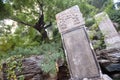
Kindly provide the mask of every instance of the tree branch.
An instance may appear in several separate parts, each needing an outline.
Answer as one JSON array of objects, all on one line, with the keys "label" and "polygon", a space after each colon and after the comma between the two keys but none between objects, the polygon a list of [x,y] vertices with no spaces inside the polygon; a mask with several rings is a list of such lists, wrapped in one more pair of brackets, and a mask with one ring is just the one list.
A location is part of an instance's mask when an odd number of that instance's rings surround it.
[{"label": "tree branch", "polygon": [[52,22],[49,23],[49,24],[44,27],[46,29],[52,25]]},{"label": "tree branch", "polygon": [[38,16],[44,15],[43,14],[43,1],[39,2],[41,1],[37,0],[39,7],[39,14],[41,10],[41,15]]},{"label": "tree branch", "polygon": [[34,25],[30,24],[19,19],[15,17],[11,17],[10,19],[15,21],[21,24],[29,26],[34,27]]}]

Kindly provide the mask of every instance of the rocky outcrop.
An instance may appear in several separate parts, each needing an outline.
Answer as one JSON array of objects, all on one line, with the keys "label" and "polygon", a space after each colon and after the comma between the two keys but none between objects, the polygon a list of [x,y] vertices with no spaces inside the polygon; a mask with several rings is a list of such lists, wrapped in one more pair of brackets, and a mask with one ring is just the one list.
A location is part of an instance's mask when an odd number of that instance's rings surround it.
[{"label": "rocky outcrop", "polygon": [[97,51],[97,54],[99,62],[104,63],[106,62],[111,63],[119,63],[120,61],[120,49],[119,48],[116,48],[107,50],[106,49],[99,51]]},{"label": "rocky outcrop", "polygon": [[[24,78],[24,80],[57,80],[57,74],[55,75],[43,72],[41,68],[41,64],[44,58],[45,57],[41,55],[39,56],[32,56],[28,58],[24,58],[22,61],[22,70],[20,71],[16,70],[15,73],[18,79],[19,80],[19,79],[22,75]],[[7,77],[4,77],[8,74],[4,72],[6,71],[3,70],[2,72],[2,76],[5,76],[2,78],[4,79],[1,78],[0,80],[1,80],[1,79],[3,80],[7,80]],[[5,67],[2,68],[5,69]]]},{"label": "rocky outcrop", "polygon": [[113,49],[106,49],[99,51],[97,51],[97,57],[100,64],[100,65],[105,73],[110,75],[110,76],[114,78],[118,78],[119,80],[120,76],[120,48],[115,48]]},{"label": "rocky outcrop", "polygon": [[26,58],[22,61],[23,69],[21,73],[16,73],[17,76],[24,75],[25,79],[26,80],[43,80],[42,74],[43,75],[40,64],[43,59],[43,56],[33,56],[35,57]]}]

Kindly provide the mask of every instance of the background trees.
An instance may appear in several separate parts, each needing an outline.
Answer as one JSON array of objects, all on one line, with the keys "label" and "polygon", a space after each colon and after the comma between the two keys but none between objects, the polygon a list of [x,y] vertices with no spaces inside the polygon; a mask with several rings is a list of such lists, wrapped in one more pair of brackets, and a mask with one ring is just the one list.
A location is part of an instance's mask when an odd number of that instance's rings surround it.
[{"label": "background trees", "polygon": [[[22,1],[14,0],[0,0],[0,5],[1,3],[0,9],[1,7],[0,11],[1,9],[0,17],[1,21],[3,19],[11,19],[17,22],[21,27],[21,25],[33,27],[34,28],[41,33],[42,39],[44,40],[48,38],[47,33],[45,29],[50,26],[55,22],[55,14],[69,7],[78,4],[76,5],[80,5],[80,7],[84,14],[85,13],[91,13],[90,11],[96,8],[92,7],[94,6],[89,5],[86,1],[78,0],[73,0],[75,1],[69,0],[63,0],[65,1],[57,0],[51,0],[53,1],[45,0],[33,0],[29,1],[25,0],[27,1],[21,0]],[[93,10],[92,12],[94,12]],[[86,14],[85,15],[86,17]]]}]

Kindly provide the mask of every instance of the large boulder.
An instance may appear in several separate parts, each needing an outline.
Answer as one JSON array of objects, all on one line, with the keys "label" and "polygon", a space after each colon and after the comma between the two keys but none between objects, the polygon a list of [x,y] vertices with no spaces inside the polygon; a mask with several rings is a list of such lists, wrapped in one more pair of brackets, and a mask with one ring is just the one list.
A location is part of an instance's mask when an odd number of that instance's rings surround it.
[{"label": "large boulder", "polygon": [[17,76],[24,75],[25,79],[26,80],[43,80],[41,66],[40,65],[43,59],[43,56],[31,56],[33,57],[25,58],[22,62],[23,67],[22,65],[23,69],[21,73],[16,73]]},{"label": "large boulder", "polygon": [[[23,80],[57,80],[57,74],[55,75],[48,73],[46,73],[42,70],[41,65],[44,59],[44,56],[42,55],[38,56],[32,56],[28,58],[24,58],[22,61],[22,70],[21,71],[15,70],[15,73],[18,79],[19,80],[19,79],[21,76],[25,79]],[[3,70],[1,74],[0,72],[0,80],[8,80],[7,77],[6,68],[8,67],[6,66],[2,68],[4,69]],[[5,66],[3,65],[7,63],[5,63],[2,65]]]}]

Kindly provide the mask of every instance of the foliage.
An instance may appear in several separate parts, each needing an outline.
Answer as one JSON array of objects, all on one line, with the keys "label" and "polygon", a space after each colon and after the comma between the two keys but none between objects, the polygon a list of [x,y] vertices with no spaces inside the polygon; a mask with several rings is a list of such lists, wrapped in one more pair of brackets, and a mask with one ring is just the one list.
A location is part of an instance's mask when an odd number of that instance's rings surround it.
[{"label": "foliage", "polygon": [[85,18],[91,18],[92,17],[97,13],[98,9],[84,1],[80,3],[80,9],[82,13]]},{"label": "foliage", "polygon": [[[8,17],[9,18],[10,18],[14,20],[15,16],[16,17],[20,20],[25,21],[23,22],[28,22],[30,24],[35,24],[36,20],[38,20],[39,12],[39,5],[38,1],[43,5],[43,9],[45,17],[45,21],[54,21],[55,19],[55,15],[59,12],[74,5],[79,5],[82,12],[86,17],[89,13],[90,15],[95,13],[96,11],[95,7],[91,5],[88,4],[88,2],[81,0],[63,0],[65,1],[57,0],[51,0],[53,1],[47,0],[37,0],[39,1],[35,0],[27,1],[22,0],[24,1],[12,0],[6,0],[6,1],[4,4],[2,1],[2,5],[6,5],[9,4],[9,7],[6,8],[11,8],[11,10],[9,12],[13,14]],[[5,14],[4,16],[6,16]]]},{"label": "foliage", "polygon": [[120,30],[120,10],[110,10],[113,11],[108,13],[110,18],[113,22],[118,23],[119,26],[118,26],[117,30]]},{"label": "foliage", "polygon": [[110,18],[115,22],[119,23],[120,25],[120,10],[115,10],[117,11],[113,11],[112,13],[109,13]]},{"label": "foliage", "polygon": [[0,0],[0,19],[4,19],[9,17],[12,13],[12,7],[11,9],[10,4],[4,4],[3,0]]},{"label": "foliage", "polygon": [[[57,29],[55,27],[55,30],[53,32],[53,36],[54,40],[49,41],[49,43],[43,43],[45,42],[41,41],[41,37],[39,33],[37,31],[30,27],[24,27],[23,25],[19,25],[19,26],[13,34],[10,32],[9,34],[5,32],[6,28],[5,27],[2,33],[1,32],[0,40],[1,44],[0,42],[0,54],[1,62],[5,61],[3,60],[6,59],[10,59],[15,56],[21,55],[25,57],[28,57],[32,55],[44,55],[45,59],[41,65],[45,66],[41,68],[43,69],[43,71],[51,73],[55,73],[56,72],[56,68],[55,64],[58,59],[63,59],[63,52],[61,46],[60,38],[60,34],[59,34]],[[13,73],[14,77],[16,76]],[[3,27],[6,25],[2,25]],[[9,64],[12,65],[12,64],[13,63]],[[11,25],[10,28],[12,27]]]},{"label": "foliage", "polygon": [[104,9],[108,3],[108,2],[112,0],[88,0],[89,3],[99,9],[99,11],[105,10]]},{"label": "foliage", "polygon": [[104,35],[102,35],[102,34],[98,27],[97,23],[94,24],[89,28],[90,30],[89,34],[88,32],[91,42],[92,41],[93,46],[95,50],[100,50],[105,48],[106,47],[105,44],[104,39]]},{"label": "foliage", "polygon": [[44,57],[45,57],[42,63],[42,70],[46,72],[46,73],[50,73],[55,74],[57,72],[56,67],[56,62],[60,59],[64,61],[64,57],[62,48],[60,48],[60,44],[52,43],[50,44],[45,44],[41,47],[42,49],[45,53]]},{"label": "foliage", "polygon": [[[43,30],[46,25],[47,27],[48,22],[54,23],[55,21],[55,15],[59,12],[74,5],[78,5],[79,6],[81,11],[84,15],[84,16],[88,18],[94,15],[97,11],[97,10],[94,6],[90,5],[89,5],[87,1],[79,0],[61,0],[63,1],[59,0],[51,0],[53,1],[47,0],[35,0],[27,1],[21,0],[23,1],[13,0],[2,0],[1,3],[3,5],[5,5],[5,7],[9,9],[8,12],[8,16],[4,15],[4,12],[2,13],[4,17],[3,18],[0,18],[1,20],[6,19],[5,17],[7,17],[9,19],[11,19],[19,23],[18,24],[20,27],[21,25],[34,27],[34,29],[35,29],[40,32],[42,37],[44,36],[46,38],[46,32],[47,31]],[[2,6],[1,10],[5,10],[4,9],[4,7],[3,8]],[[43,14],[43,19],[42,17],[42,12]],[[6,5],[10,5],[8,6],[6,6]],[[46,40],[46,39],[42,39],[45,40]],[[40,20],[41,18],[42,20]],[[41,21],[43,20],[43,22]]]},{"label": "foliage", "polygon": [[109,16],[112,21],[118,23],[119,26],[117,30],[120,30],[120,10],[115,10],[113,6],[113,2],[109,2],[109,5],[106,6],[105,10]]},{"label": "foliage", "polygon": [[115,10],[113,6],[113,4],[112,0],[110,0],[109,2],[108,0],[108,5],[106,5],[105,9],[104,7],[104,11],[105,11],[109,14],[110,11],[111,13],[114,9],[114,12]]},{"label": "foliage", "polygon": [[31,30],[31,28],[27,29],[30,31],[25,33],[25,32],[22,31],[25,29],[21,29],[21,31],[17,32],[15,33],[17,34],[10,34],[4,35],[0,37],[0,52],[3,51],[1,52],[6,52],[10,50],[12,50],[16,47],[25,47],[23,48],[28,47],[38,45],[40,44],[36,41],[33,41],[33,39],[34,39],[36,35],[34,31]]},{"label": "foliage", "polygon": [[87,27],[91,27],[94,23],[95,25],[95,20],[92,18],[88,18],[87,20],[86,18],[85,25]]},{"label": "foliage", "polygon": [[[10,69],[15,66],[20,67],[16,65],[19,65],[18,62],[16,63],[16,61],[18,59],[17,57],[20,55],[26,57],[28,57],[32,55],[43,55],[44,57],[44,59],[40,65],[41,65],[43,71],[47,73],[52,73],[52,74],[54,73],[55,75],[56,71],[56,66],[55,62],[56,63],[58,59],[60,59],[64,61],[64,57],[62,48],[61,47],[61,43],[56,43],[53,42],[49,43],[43,44],[40,46],[34,46],[26,48],[18,47],[16,48],[12,51],[7,54],[8,55],[0,56],[0,57],[2,61],[0,62],[4,62],[5,61],[3,60],[6,59],[8,60],[6,61],[5,62],[8,62],[6,63],[9,64],[10,68],[9,66]],[[13,62],[13,63],[9,63],[8,61],[12,62]],[[23,59],[21,58],[19,58],[19,59]],[[16,64],[15,65],[14,63],[15,62]],[[14,61],[11,61],[12,60]]]},{"label": "foliage", "polygon": [[[7,79],[10,80],[18,80],[16,74],[16,72],[21,72],[22,70],[22,61],[23,57],[20,55],[16,55],[12,56],[6,59],[6,61],[5,59],[3,64],[1,61],[0,67],[1,65],[2,67],[1,68],[0,72],[3,68],[5,68],[5,67],[2,66],[2,65],[6,64],[4,65],[6,65],[6,70],[5,69],[6,72],[5,76],[6,75],[7,75]],[[20,77],[19,80],[23,80],[25,79],[21,79],[24,77]]]}]

